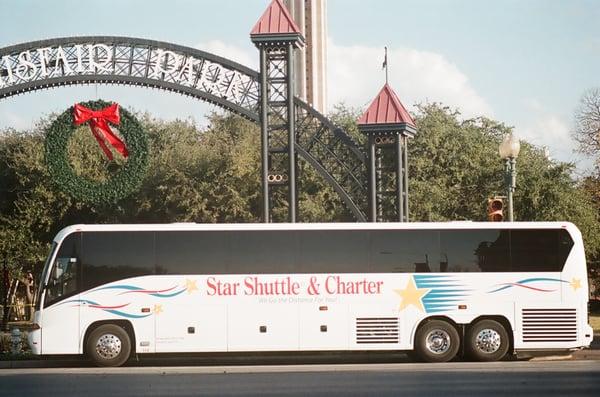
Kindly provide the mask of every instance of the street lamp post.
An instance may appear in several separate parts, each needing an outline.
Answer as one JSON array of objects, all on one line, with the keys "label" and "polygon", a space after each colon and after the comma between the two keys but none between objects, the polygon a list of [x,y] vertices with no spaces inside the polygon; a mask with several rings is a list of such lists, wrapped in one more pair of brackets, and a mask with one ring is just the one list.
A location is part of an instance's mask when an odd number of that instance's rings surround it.
[{"label": "street lamp post", "polygon": [[499,147],[499,152],[500,156],[505,162],[505,184],[507,188],[508,208],[509,222],[514,221],[513,208],[513,196],[516,186],[516,159],[518,156],[520,149],[520,144],[519,139],[515,137],[511,132],[510,134],[505,136]]}]

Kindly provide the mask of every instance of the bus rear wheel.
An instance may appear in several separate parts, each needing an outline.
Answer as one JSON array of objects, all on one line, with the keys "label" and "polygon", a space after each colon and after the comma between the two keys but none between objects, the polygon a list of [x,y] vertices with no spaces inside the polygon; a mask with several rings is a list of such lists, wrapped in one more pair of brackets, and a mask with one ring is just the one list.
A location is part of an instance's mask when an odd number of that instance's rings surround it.
[{"label": "bus rear wheel", "polygon": [[509,336],[504,326],[496,321],[487,319],[479,321],[468,330],[466,340],[466,347],[468,356],[473,359],[479,361],[497,361],[501,359],[507,354],[509,347]]},{"label": "bus rear wheel", "polygon": [[91,332],[87,340],[86,348],[86,352],[88,356],[96,365],[106,367],[115,367],[123,365],[129,358],[131,351],[131,341],[127,332],[120,326],[112,324],[105,324],[99,326]]},{"label": "bus rear wheel", "polygon": [[444,362],[452,360],[458,352],[460,344],[460,337],[455,327],[447,322],[442,320],[431,320],[421,326],[416,333],[415,342],[415,352],[421,360],[428,362]]}]

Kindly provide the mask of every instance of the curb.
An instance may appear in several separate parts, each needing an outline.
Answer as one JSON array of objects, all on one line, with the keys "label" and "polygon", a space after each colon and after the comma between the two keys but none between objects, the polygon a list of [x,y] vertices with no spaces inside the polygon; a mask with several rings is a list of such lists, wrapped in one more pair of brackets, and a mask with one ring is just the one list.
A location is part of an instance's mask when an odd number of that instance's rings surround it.
[{"label": "curb", "polygon": [[[26,360],[0,361],[0,370],[5,369],[44,368],[77,368],[94,367],[89,361],[84,359],[58,359],[48,358],[50,359]],[[600,350],[585,349],[563,355],[536,356],[525,361],[543,362],[541,361],[551,361],[600,360]],[[174,365],[179,366],[193,366],[212,365],[201,358],[196,360],[188,358],[174,358],[168,359],[152,358],[146,359],[143,362],[132,366],[170,366]],[[226,365],[241,364],[238,362],[233,363],[227,360],[222,365]],[[257,365],[262,365],[261,360],[254,360],[253,363]],[[395,362],[404,362],[408,363],[411,361],[404,361],[400,360]],[[313,363],[310,359],[307,364]]]},{"label": "curb", "polygon": [[575,352],[572,355],[574,360],[600,360],[600,349],[599,351],[597,347],[596,349],[586,349]]},{"label": "curb", "polygon": [[74,367],[87,367],[91,365],[85,360],[72,360],[42,359],[39,360],[22,360],[4,361],[0,361],[0,369],[12,369],[35,368],[51,368]]},{"label": "curb", "polygon": [[567,355],[560,355],[544,356],[534,357],[528,360],[529,361],[537,362],[550,361],[566,361],[576,359],[573,354],[569,354]]}]

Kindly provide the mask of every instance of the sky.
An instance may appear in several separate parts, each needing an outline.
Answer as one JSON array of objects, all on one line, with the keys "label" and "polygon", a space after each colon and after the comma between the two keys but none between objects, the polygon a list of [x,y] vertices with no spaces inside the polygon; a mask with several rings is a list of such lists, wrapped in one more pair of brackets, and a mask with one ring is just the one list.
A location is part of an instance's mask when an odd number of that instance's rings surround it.
[{"label": "sky", "polygon": [[[365,110],[386,80],[382,69],[383,47],[387,45],[390,84],[409,111],[418,103],[438,102],[459,110],[464,118],[487,116],[513,127],[519,137],[537,145],[548,147],[550,155],[554,160],[575,162],[579,176],[592,167],[591,160],[576,152],[577,146],[570,136],[573,126],[573,113],[581,96],[586,90],[600,85],[600,1],[596,0],[327,0],[328,40],[328,87],[329,107],[342,102],[352,107]],[[39,39],[84,35],[118,35],[159,40],[193,47],[235,60],[254,69],[258,66],[258,52],[249,40],[249,32],[269,4],[269,0],[106,0],[95,2],[68,0],[0,0],[0,47]],[[76,102],[99,98],[118,102],[135,110],[148,112],[162,119],[189,119],[201,125],[205,122],[205,115],[213,109],[209,105],[168,92],[141,88],[96,85],[77,87],[64,87],[0,100],[0,127],[29,128],[41,117],[54,112],[61,112]]]}]

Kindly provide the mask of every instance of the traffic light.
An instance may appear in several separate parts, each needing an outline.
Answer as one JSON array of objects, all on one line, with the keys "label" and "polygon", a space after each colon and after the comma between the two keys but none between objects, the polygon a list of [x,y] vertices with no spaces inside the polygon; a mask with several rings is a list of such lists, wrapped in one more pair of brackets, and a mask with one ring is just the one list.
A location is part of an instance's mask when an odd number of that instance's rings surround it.
[{"label": "traffic light", "polygon": [[502,199],[497,197],[488,199],[488,205],[487,210],[488,216],[488,220],[494,222],[499,222],[503,221],[504,215],[503,216],[504,203]]}]

